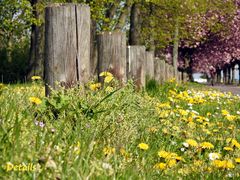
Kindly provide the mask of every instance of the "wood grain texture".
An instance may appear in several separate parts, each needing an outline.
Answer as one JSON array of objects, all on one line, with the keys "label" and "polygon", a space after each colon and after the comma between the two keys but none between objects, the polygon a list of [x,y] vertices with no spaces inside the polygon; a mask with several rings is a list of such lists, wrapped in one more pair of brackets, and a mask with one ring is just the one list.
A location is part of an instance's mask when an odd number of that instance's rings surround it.
[{"label": "wood grain texture", "polygon": [[163,84],[166,80],[166,76],[165,78],[166,74],[165,76],[166,63],[162,58],[160,61],[160,83]]},{"label": "wood grain texture", "polygon": [[181,83],[182,81],[182,74],[179,70],[178,73],[178,75],[177,82]]},{"label": "wood grain texture", "polygon": [[170,80],[174,78],[175,77],[174,74],[174,69],[173,65],[168,65],[168,80]]},{"label": "wood grain texture", "polygon": [[[159,83],[161,83],[161,72],[162,74],[161,69],[161,61],[159,57],[155,57],[154,60],[154,74],[155,80]],[[164,72],[163,72],[164,74],[166,73]]]},{"label": "wood grain texture", "polygon": [[[52,5],[46,8],[45,13],[45,21],[46,25],[45,34],[45,76],[47,85],[48,85],[55,89],[57,89],[56,82],[60,82],[66,86],[70,86],[77,81],[76,58],[77,51],[76,34],[76,26],[75,9],[75,5]],[[49,93],[49,88],[46,88],[47,96]]]},{"label": "wood grain texture", "polygon": [[[88,80],[90,73],[90,11],[89,7],[84,5],[70,4],[52,4],[45,8],[45,24],[46,22],[45,31],[45,76],[46,84],[50,86],[54,89],[57,89],[56,82],[58,82],[62,85],[66,87],[70,87],[76,84],[78,82],[76,81],[85,82]],[[49,95],[50,91],[47,85],[46,88],[46,94]]]},{"label": "wood grain texture", "polygon": [[149,79],[154,79],[154,51],[146,51],[146,58],[145,63],[146,73],[146,77]]},{"label": "wood grain texture", "polygon": [[91,40],[90,33],[90,27],[91,23],[90,14],[90,7],[86,5],[76,5],[76,14],[77,20],[76,18],[77,40],[77,44],[78,48],[77,52],[78,70],[78,81],[81,83],[86,83],[89,81],[91,73],[90,65],[90,38]]},{"label": "wood grain texture", "polygon": [[94,19],[93,21],[92,19],[90,29],[91,29],[90,40],[91,47],[90,48],[90,59],[91,78],[93,78],[97,77],[98,73],[97,67],[98,65],[98,57],[97,40],[97,34],[96,29],[97,31],[97,25]]},{"label": "wood grain texture", "polygon": [[165,81],[168,81],[170,78],[170,74],[169,70],[170,66],[167,62],[165,65]]},{"label": "wood grain texture", "polygon": [[122,82],[125,83],[127,80],[126,70],[127,66],[126,57],[126,35],[125,33],[117,32],[105,32],[98,35],[98,74],[104,71],[106,71],[110,72],[118,79]]},{"label": "wood grain texture", "polygon": [[133,79],[138,88],[145,87],[145,62],[144,64],[146,57],[146,48],[143,46],[128,46],[127,51],[128,72],[128,79]]}]

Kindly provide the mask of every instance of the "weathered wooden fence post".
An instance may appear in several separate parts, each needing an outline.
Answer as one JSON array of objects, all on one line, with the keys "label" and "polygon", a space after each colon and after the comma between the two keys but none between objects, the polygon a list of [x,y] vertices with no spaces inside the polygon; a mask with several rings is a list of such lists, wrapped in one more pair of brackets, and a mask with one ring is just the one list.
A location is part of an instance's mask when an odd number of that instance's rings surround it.
[{"label": "weathered wooden fence post", "polygon": [[165,82],[168,81],[169,77],[169,65],[165,60]]},{"label": "weathered wooden fence post", "polygon": [[162,71],[161,66],[161,62],[159,57],[155,57],[154,62],[154,74],[155,80],[159,83],[161,83],[161,69]]},{"label": "weathered wooden fence post", "polygon": [[84,83],[88,81],[90,74],[90,9],[87,5],[71,4],[53,4],[45,8],[45,21],[46,25],[45,32],[45,77],[47,86],[46,87],[46,95],[49,95],[50,91],[48,87],[57,88],[56,83],[57,81],[66,87],[70,87],[77,83],[77,81]]},{"label": "weathered wooden fence post", "polygon": [[166,62],[164,60],[160,59],[160,83],[163,84],[166,80],[166,76],[165,78],[166,74],[165,75],[166,67]]},{"label": "weathered wooden fence post", "polygon": [[185,72],[183,72],[183,82],[187,82],[188,80],[188,74]]},{"label": "weathered wooden fence post", "polygon": [[172,80],[174,77],[176,79],[174,71],[174,66],[173,65],[169,65],[169,72],[170,76],[169,77],[170,79],[168,80]]},{"label": "weathered wooden fence post", "polygon": [[145,87],[145,62],[146,56],[145,49],[147,49],[143,46],[128,46],[127,51],[127,63],[128,69],[127,73],[128,75],[128,79],[133,79],[136,84],[139,87],[137,88]]},{"label": "weathered wooden fence post", "polygon": [[98,56],[97,39],[97,24],[94,19],[93,21],[92,19],[91,24],[91,33],[90,37],[91,40],[90,45],[91,43],[90,50],[90,58],[91,66],[90,64],[91,70],[91,78],[96,77],[97,77],[98,73],[98,68],[97,70],[98,62]]},{"label": "weathered wooden fence post", "polygon": [[165,71],[166,77],[165,81],[169,81],[172,77],[172,74],[171,65],[166,62],[166,66]]},{"label": "weathered wooden fence post", "polygon": [[182,81],[182,73],[179,71],[178,70],[177,82],[181,83]]},{"label": "weathered wooden fence post", "polygon": [[146,76],[147,80],[154,79],[154,51],[146,51],[146,57],[145,64],[146,72]]},{"label": "weathered wooden fence post", "polygon": [[127,71],[126,48],[126,35],[125,33],[117,32],[104,32],[98,35],[98,73],[102,72],[107,71],[111,72],[114,76],[122,82],[126,82],[127,81],[127,77],[126,73]]}]

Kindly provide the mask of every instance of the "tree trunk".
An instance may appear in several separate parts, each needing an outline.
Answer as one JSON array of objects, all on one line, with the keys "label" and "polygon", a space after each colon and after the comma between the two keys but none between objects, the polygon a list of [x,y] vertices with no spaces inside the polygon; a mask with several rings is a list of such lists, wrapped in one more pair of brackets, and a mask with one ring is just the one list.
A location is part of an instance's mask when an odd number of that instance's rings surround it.
[{"label": "tree trunk", "polygon": [[231,69],[228,65],[227,70],[227,84],[230,84],[231,78]]},{"label": "tree trunk", "polygon": [[[43,22],[41,25],[32,24],[31,29],[31,39],[30,52],[28,64],[27,73],[27,78],[29,79],[32,77],[30,76],[38,75],[42,77],[43,77],[43,67],[44,45],[44,32],[45,26]],[[40,13],[36,6],[40,1],[41,0],[32,0],[31,3],[31,4],[33,8],[33,12],[34,18],[38,19],[44,19],[44,12]]]},{"label": "tree trunk", "polygon": [[175,29],[174,36],[174,40],[173,55],[173,66],[174,72],[173,74],[176,79],[177,79],[177,74],[178,70],[177,68],[178,58],[178,54],[179,38],[179,24],[178,20],[176,20]]},{"label": "tree trunk", "polygon": [[7,61],[10,63],[12,63],[12,56],[13,46],[11,36],[9,39],[8,37],[7,47],[6,51]]},{"label": "tree trunk", "polygon": [[217,75],[217,83],[221,83],[221,71],[218,67],[216,71]]},{"label": "tree trunk", "polygon": [[123,10],[120,15],[118,19],[118,21],[116,25],[115,26],[115,30],[118,31],[122,31],[125,25],[126,25],[126,21],[131,7],[129,4],[129,0],[127,0],[127,1],[123,9]]},{"label": "tree trunk", "polygon": [[193,82],[194,81],[193,76],[192,64],[193,62],[191,57],[190,55],[190,59],[188,65],[186,69],[186,72],[188,76],[188,80],[191,82]]},{"label": "tree trunk", "polygon": [[130,21],[130,28],[129,41],[129,45],[140,45],[141,43],[141,23],[142,25],[141,14],[140,10],[141,4],[139,3],[134,3],[131,8]]},{"label": "tree trunk", "polygon": [[223,83],[226,84],[227,82],[227,69],[228,68],[224,67],[223,72]]}]

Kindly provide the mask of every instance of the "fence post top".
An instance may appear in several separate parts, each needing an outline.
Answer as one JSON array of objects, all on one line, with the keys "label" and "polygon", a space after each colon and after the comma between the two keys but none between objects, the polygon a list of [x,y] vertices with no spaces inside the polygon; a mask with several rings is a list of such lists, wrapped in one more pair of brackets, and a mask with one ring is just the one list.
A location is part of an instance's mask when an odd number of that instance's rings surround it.
[{"label": "fence post top", "polygon": [[81,3],[83,4],[75,3],[52,3],[50,4],[49,4],[45,7],[47,8],[51,8],[66,7],[77,6],[81,7],[85,7],[90,8],[89,5],[85,4]]},{"label": "fence post top", "polygon": [[146,49],[146,47],[142,45],[129,45],[126,47],[131,48],[142,48]]},{"label": "fence post top", "polygon": [[98,35],[117,35],[117,34],[121,35],[125,35],[126,33],[125,32],[113,31],[102,31],[104,32],[99,32]]}]

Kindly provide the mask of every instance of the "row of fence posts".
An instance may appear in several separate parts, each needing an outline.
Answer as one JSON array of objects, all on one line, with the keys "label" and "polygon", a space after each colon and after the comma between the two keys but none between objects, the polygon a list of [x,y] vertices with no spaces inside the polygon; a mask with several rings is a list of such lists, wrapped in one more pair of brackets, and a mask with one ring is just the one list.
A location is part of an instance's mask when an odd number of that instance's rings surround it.
[{"label": "row of fence posts", "polygon": [[[55,82],[59,82],[65,86],[70,87],[78,82],[82,83],[86,83],[94,76],[91,69],[96,67],[91,67],[93,59],[90,58],[91,40],[90,23],[91,25],[90,10],[89,6],[80,4],[53,4],[45,8],[45,21],[46,25],[45,34],[45,77],[47,86],[54,88],[56,88]],[[153,79],[160,83],[175,77],[178,81],[183,79],[183,77],[179,71],[177,75],[174,75],[173,66],[165,62],[164,58],[154,57],[154,52],[146,50],[144,46],[127,46],[126,42],[126,34],[121,32],[103,32],[97,36],[98,57],[97,68],[98,73],[105,71],[108,71],[114,74],[114,76],[122,82],[125,82],[129,79],[133,79],[138,87],[144,87],[146,82],[146,77]],[[49,94],[49,88],[46,88],[46,93]]]}]

